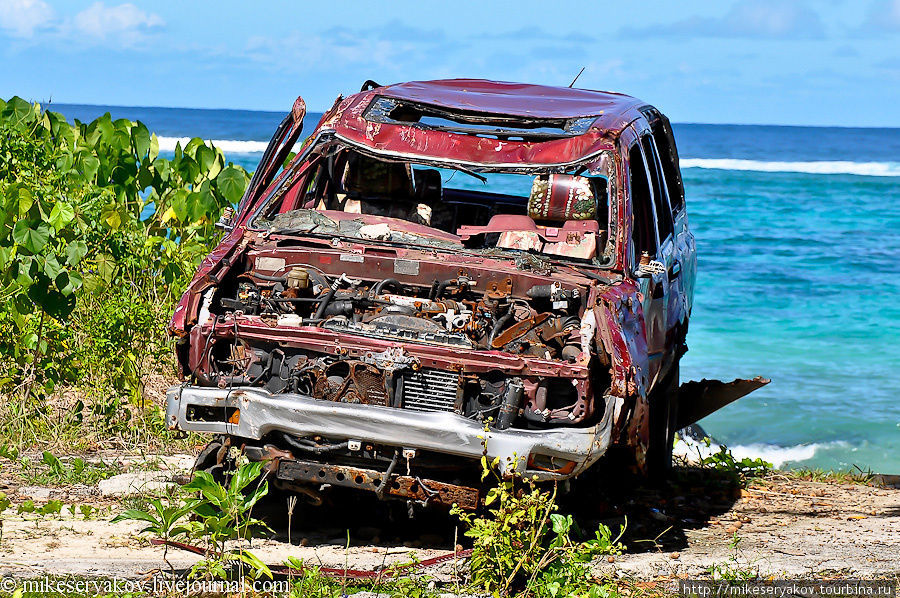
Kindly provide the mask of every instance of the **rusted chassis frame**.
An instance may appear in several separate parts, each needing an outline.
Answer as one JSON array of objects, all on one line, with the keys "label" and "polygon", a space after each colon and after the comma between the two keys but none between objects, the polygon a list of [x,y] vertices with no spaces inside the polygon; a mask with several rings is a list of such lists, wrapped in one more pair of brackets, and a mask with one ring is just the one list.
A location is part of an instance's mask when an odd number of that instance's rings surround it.
[{"label": "rusted chassis frame", "polygon": [[455,505],[468,510],[476,509],[480,503],[479,490],[475,488],[441,482],[436,480],[424,480],[417,476],[397,475],[387,476],[385,472],[353,467],[293,459],[278,461],[275,478],[289,488],[297,482],[317,485],[326,484],[371,491],[391,497],[417,501],[427,506],[438,505],[447,507]]}]

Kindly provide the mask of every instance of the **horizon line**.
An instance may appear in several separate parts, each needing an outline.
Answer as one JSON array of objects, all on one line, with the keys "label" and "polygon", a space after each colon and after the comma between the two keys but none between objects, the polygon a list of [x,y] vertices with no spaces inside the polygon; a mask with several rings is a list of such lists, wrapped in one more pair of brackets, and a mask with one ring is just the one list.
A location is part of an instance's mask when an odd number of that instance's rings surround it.
[{"label": "horizon line", "polygon": [[[281,111],[277,110],[238,108],[167,106],[141,105],[107,104],[101,104],[74,102],[55,102],[51,99],[47,101],[29,100],[33,103],[37,103],[43,107],[55,105],[60,106],[72,106],[106,108],[127,108],[150,109],[179,110],[240,112],[263,113],[286,115],[290,110]],[[900,125],[894,126],[876,126],[833,124],[800,124],[778,123],[751,123],[717,122],[673,121],[674,125],[701,125],[724,126],[763,126],[793,128],[824,128],[847,129],[862,129],[883,130],[900,129]],[[324,114],[325,110],[309,110],[306,114]]]}]

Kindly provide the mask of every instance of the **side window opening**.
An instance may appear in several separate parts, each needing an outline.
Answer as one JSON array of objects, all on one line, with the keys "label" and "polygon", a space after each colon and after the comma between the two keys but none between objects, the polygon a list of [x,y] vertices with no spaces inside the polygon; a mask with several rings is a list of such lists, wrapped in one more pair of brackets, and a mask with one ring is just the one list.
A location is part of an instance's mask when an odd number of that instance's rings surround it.
[{"label": "side window opening", "polygon": [[657,256],[657,242],[653,201],[646,167],[640,146],[635,142],[629,149],[629,172],[633,218],[632,240],[635,250],[635,263],[639,260],[642,254],[646,252],[651,258]]},{"label": "side window opening", "polygon": [[661,117],[652,122],[651,128],[655,142],[659,151],[659,155],[673,213],[677,214],[684,208],[684,196],[683,183],[679,171],[677,150],[671,128]]},{"label": "side window opening", "polygon": [[657,225],[660,241],[666,240],[674,231],[674,225],[666,191],[659,163],[659,159],[653,139],[650,135],[641,136],[641,142],[648,165],[652,187],[657,219]]}]

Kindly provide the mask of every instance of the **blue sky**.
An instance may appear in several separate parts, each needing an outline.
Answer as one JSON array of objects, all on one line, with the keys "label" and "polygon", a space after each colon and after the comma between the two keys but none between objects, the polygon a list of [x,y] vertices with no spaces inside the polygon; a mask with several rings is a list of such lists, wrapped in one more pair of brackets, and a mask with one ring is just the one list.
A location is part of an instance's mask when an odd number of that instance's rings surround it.
[{"label": "blue sky", "polygon": [[31,100],[71,103],[287,110],[299,93],[314,112],[330,106],[337,93],[353,93],[367,78],[383,83],[430,78],[473,77],[567,85],[582,66],[587,67],[577,86],[626,92],[655,104],[677,122],[748,123],[873,126],[900,126],[900,0],[744,0],[617,3],[519,0],[515,2],[428,1],[358,2],[265,2],[189,0],[122,3],[43,0],[0,0],[0,98],[18,94]]}]

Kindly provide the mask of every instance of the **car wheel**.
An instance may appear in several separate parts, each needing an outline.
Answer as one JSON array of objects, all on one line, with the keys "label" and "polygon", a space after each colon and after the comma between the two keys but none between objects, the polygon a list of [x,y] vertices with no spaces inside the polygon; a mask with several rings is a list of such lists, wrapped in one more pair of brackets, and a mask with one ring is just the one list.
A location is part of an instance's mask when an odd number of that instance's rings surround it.
[{"label": "car wheel", "polygon": [[225,463],[228,457],[227,453],[228,447],[224,436],[220,436],[209,442],[199,454],[194,463],[193,471],[204,471],[210,473],[217,482],[222,483],[225,481]]},{"label": "car wheel", "polygon": [[679,383],[679,365],[677,361],[651,395],[649,409],[649,444],[646,457],[647,461],[647,472],[650,479],[664,479],[670,471],[672,466],[672,452],[677,422],[677,394]]}]

